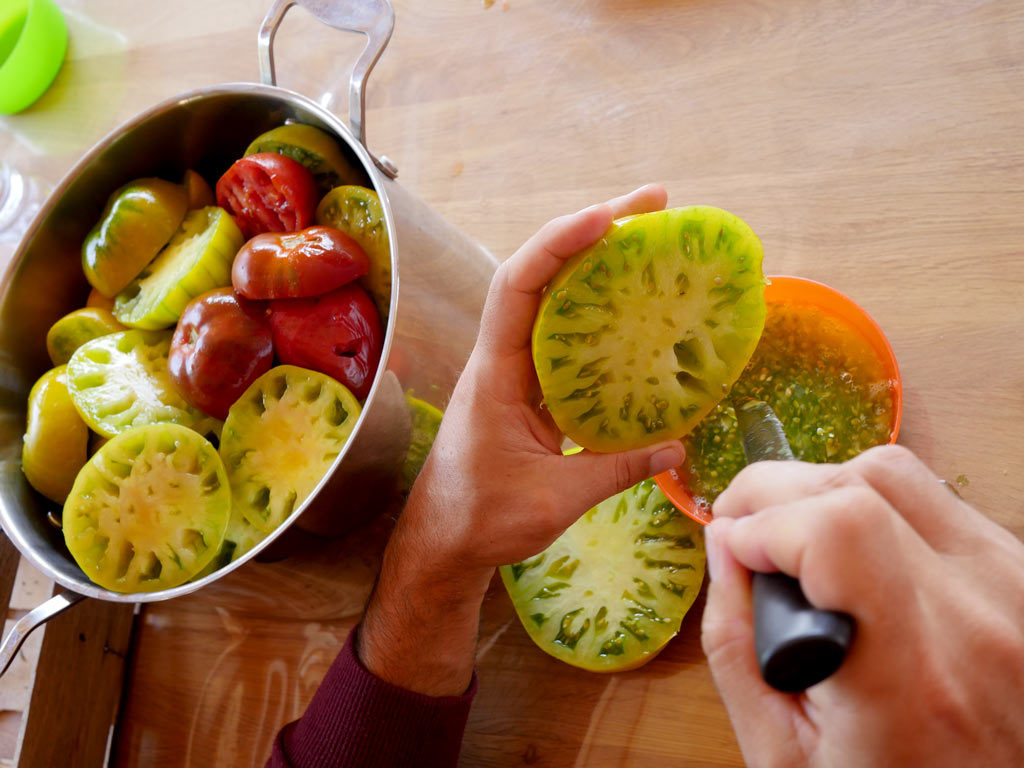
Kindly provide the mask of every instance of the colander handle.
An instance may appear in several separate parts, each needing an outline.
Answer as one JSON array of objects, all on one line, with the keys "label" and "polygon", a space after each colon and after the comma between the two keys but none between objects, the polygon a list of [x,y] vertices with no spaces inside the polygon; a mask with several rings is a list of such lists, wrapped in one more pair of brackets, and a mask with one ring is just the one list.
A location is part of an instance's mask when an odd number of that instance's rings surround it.
[{"label": "colander handle", "polygon": [[[303,7],[321,22],[337,29],[365,34],[368,40],[350,75],[349,94],[349,123],[354,136],[367,149],[365,122],[365,89],[369,75],[388,43],[394,29],[395,15],[389,0],[274,0],[259,29],[258,49],[261,83],[268,85],[276,85],[273,45],[275,34],[287,11],[295,4]],[[397,175],[397,169],[386,157],[374,157],[375,164],[392,179]],[[330,108],[330,104],[321,104],[326,108]]]},{"label": "colander handle", "polygon": [[82,600],[84,596],[69,590],[64,590],[39,605],[17,621],[10,632],[0,645],[0,677],[5,673],[13,661],[22,645],[30,634],[37,628],[51,619]]}]

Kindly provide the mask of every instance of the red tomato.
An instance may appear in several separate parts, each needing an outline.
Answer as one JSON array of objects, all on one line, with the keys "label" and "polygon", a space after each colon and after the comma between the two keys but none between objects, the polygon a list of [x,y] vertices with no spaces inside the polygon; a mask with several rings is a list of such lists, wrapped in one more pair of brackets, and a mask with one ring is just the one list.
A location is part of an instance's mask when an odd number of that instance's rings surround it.
[{"label": "red tomato", "polygon": [[314,226],[293,234],[262,234],[248,241],[237,254],[232,268],[232,280],[235,290],[244,297],[251,299],[273,299],[309,297],[329,292],[369,272],[369,259],[357,242],[339,230],[326,226]]},{"label": "red tomato", "polygon": [[185,308],[173,336],[168,362],[168,372],[177,389],[188,402],[208,414],[222,420],[226,418],[230,407],[252,382],[271,367],[273,358],[272,332],[265,305],[238,297],[229,287],[210,291],[195,298]]},{"label": "red tomato", "polygon": [[295,160],[275,153],[259,153],[244,157],[235,162],[216,184],[217,204],[231,214],[247,239],[265,232],[293,232],[306,228],[314,223],[317,200],[316,184],[311,172]]},{"label": "red tomato", "polygon": [[330,293],[316,298],[278,300],[271,302],[270,318],[275,348],[280,362],[312,369],[329,375],[350,389],[357,398],[364,399],[368,393],[379,362],[383,341],[383,334],[378,312],[372,300],[364,290],[354,283],[350,283]]}]

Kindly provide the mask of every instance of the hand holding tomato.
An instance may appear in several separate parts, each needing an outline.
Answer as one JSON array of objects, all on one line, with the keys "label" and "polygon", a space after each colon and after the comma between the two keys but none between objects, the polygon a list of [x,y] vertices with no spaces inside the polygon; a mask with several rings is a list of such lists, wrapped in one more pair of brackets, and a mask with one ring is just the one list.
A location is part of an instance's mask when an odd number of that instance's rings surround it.
[{"label": "hand holding tomato", "polygon": [[328,294],[314,298],[276,300],[271,303],[271,321],[274,345],[281,362],[315,370],[329,375],[346,386],[361,400],[367,396],[380,359],[383,342],[383,334],[378,313],[368,294],[356,284],[350,283]]},{"label": "hand holding tomato", "polygon": [[241,158],[233,164],[216,184],[217,204],[231,214],[247,239],[266,232],[295,232],[313,225],[318,198],[315,180],[309,170],[291,158],[272,153],[259,153]]},{"label": "hand holding tomato", "polygon": [[578,517],[600,501],[682,461],[683,448],[677,440],[620,454],[561,455],[562,436],[546,411],[539,408],[539,392],[529,339],[543,289],[570,256],[601,238],[614,218],[664,208],[667,193],[658,186],[647,186],[631,194],[550,222],[497,270],[492,281],[476,345],[455,388],[436,439],[386,549],[380,577],[359,633],[359,656],[368,670],[389,682],[431,696],[463,694],[472,676],[481,602],[496,566],[521,560],[546,548]]},{"label": "hand holding tomato", "polygon": [[339,230],[326,226],[313,226],[294,234],[268,233],[256,236],[244,245],[235,258],[232,271],[232,283],[238,293],[249,299],[269,299],[302,298],[327,293],[366,274],[369,269],[369,259],[357,242]]},{"label": "hand holding tomato", "polygon": [[272,332],[264,305],[236,296],[230,288],[221,288],[200,295],[186,306],[173,336],[167,369],[180,394],[192,405],[218,419],[225,420],[230,407],[252,382],[271,367],[273,356]]}]

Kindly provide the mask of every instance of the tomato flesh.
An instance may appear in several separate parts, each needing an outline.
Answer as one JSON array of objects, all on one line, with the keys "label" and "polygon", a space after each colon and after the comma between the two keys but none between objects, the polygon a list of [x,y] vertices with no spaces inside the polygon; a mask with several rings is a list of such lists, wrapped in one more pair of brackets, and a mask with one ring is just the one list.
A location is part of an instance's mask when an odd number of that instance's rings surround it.
[{"label": "tomato flesh", "polygon": [[316,184],[310,171],[291,158],[272,153],[260,153],[244,157],[235,162],[216,184],[217,204],[231,214],[247,239],[266,232],[296,232],[313,224],[317,202]]},{"label": "tomato flesh", "polygon": [[273,356],[271,328],[263,305],[254,303],[236,295],[229,287],[207,292],[193,300],[185,309],[173,336],[168,361],[168,371],[176,388],[189,403],[220,420],[226,419],[230,407],[253,382],[271,367]]},{"label": "tomato flesh", "polygon": [[328,294],[314,298],[277,300],[271,303],[271,321],[274,345],[279,359],[285,363],[315,370],[327,374],[346,386],[360,401],[367,396],[380,359],[383,337],[379,316],[372,300],[359,285],[350,283]]},{"label": "tomato flesh", "polygon": [[77,563],[92,581],[109,590],[120,592],[150,592],[171,588],[189,580],[215,557],[224,539],[232,507],[231,492],[224,466],[215,448],[198,433],[176,424],[153,424],[132,429],[107,442],[79,471],[63,509],[65,543]]},{"label": "tomato flesh", "polygon": [[314,226],[293,234],[267,233],[257,236],[244,245],[235,259],[232,270],[232,281],[236,292],[249,299],[268,299],[301,298],[327,293],[366,274],[369,269],[369,258],[355,240],[339,230],[329,226]]}]

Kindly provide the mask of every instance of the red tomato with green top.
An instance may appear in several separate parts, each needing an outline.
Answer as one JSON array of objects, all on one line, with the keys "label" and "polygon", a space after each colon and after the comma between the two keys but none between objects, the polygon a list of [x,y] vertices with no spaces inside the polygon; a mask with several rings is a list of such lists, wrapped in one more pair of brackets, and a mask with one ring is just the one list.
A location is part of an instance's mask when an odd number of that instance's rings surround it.
[{"label": "red tomato with green top", "polygon": [[315,181],[310,171],[295,160],[275,153],[258,153],[241,158],[232,165],[218,181],[216,187],[217,204],[231,214],[247,239],[266,232],[295,232],[310,226],[314,223],[318,195]]},{"label": "red tomato with green top", "polygon": [[232,270],[232,282],[235,290],[244,297],[257,300],[311,297],[329,292],[366,274],[369,270],[369,259],[357,242],[339,230],[326,226],[313,226],[296,233],[266,233],[249,240],[236,255]]},{"label": "red tomato with green top", "polygon": [[250,301],[235,294],[231,288],[219,288],[196,297],[184,309],[172,339],[168,362],[168,372],[180,394],[193,406],[220,420],[226,419],[230,407],[256,379],[271,367],[273,360],[272,331],[264,303]]},{"label": "red tomato with green top", "polygon": [[275,349],[281,362],[315,370],[327,374],[347,387],[360,401],[367,396],[379,363],[383,342],[383,334],[379,316],[373,301],[365,291],[353,282],[330,293],[313,298],[276,300],[271,302],[270,318]]}]

